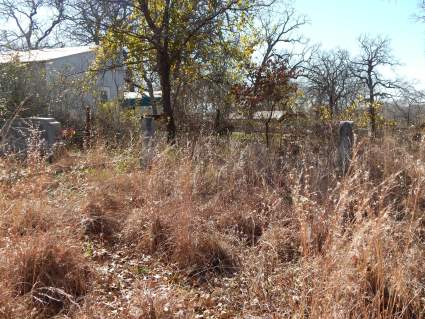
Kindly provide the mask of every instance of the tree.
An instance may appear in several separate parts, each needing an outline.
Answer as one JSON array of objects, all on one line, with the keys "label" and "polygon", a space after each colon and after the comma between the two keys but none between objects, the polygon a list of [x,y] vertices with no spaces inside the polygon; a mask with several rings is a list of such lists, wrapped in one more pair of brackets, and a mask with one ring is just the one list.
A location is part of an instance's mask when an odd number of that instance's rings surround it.
[{"label": "tree", "polygon": [[[247,70],[246,79],[234,87],[234,92],[239,108],[251,119],[256,112],[261,112],[259,118],[264,123],[266,144],[270,144],[269,138],[270,124],[276,116],[276,111],[289,111],[291,99],[297,91],[297,87],[293,81],[300,75],[305,62],[309,60],[308,52],[314,52],[306,44],[303,38],[299,33],[300,28],[307,23],[306,17],[298,15],[293,7],[284,2],[284,10],[276,14],[274,7],[265,7],[258,15],[258,22],[253,24],[260,27],[253,32],[256,38],[257,54],[255,60],[247,64]],[[304,46],[300,53],[293,50],[295,46]]]},{"label": "tree", "polygon": [[381,99],[390,95],[388,89],[395,89],[400,86],[396,80],[385,79],[381,72],[383,67],[392,67],[397,65],[393,56],[392,56],[389,39],[380,37],[380,36],[374,38],[367,36],[362,36],[358,39],[361,51],[359,56],[352,62],[352,74],[359,79],[367,89],[368,95],[368,109],[372,135],[375,136],[377,131],[377,124],[376,103]]},{"label": "tree", "polygon": [[393,119],[401,124],[404,123],[408,127],[414,125],[421,124],[424,118],[425,92],[416,89],[412,86],[405,85],[397,91],[397,94],[393,95],[390,100],[387,107],[387,112],[393,116]]},{"label": "tree", "polygon": [[[298,33],[301,27],[307,23],[307,20],[305,16],[299,16],[293,7],[285,3],[285,7],[283,11],[278,13],[274,11],[274,7],[266,7],[258,16],[258,23],[260,26],[258,33],[259,48],[261,60],[259,65],[265,65],[270,58],[277,57],[286,59],[289,61],[292,56],[297,56],[294,52],[286,47],[289,43],[291,50],[295,44],[305,45],[303,37]],[[302,64],[303,59],[298,59],[297,63],[292,66],[294,69]]]},{"label": "tree", "polygon": [[176,91],[176,82],[182,72],[189,71],[191,65],[198,60],[200,56],[207,58],[205,51],[207,46],[212,50],[222,47],[237,45],[237,31],[243,27],[243,23],[248,19],[250,10],[259,3],[259,0],[242,1],[238,0],[182,0],[178,1],[168,0],[135,0],[130,24],[112,28],[108,38],[105,42],[105,47],[126,47],[129,51],[128,65],[138,65],[140,73],[147,69],[153,70],[158,74],[162,95],[162,106],[167,119],[168,140],[172,142],[176,137],[175,112],[175,106],[172,99],[172,93]]},{"label": "tree", "polygon": [[352,99],[354,99],[359,88],[358,80],[354,77],[350,70],[350,61],[348,52],[344,50],[328,51],[319,52],[307,68],[305,75],[309,81],[308,86],[308,90],[314,97],[317,103],[327,105],[331,118],[342,110],[343,104],[348,105]]},{"label": "tree", "polygon": [[271,121],[275,116],[277,110],[287,110],[290,106],[290,98],[296,94],[297,87],[292,80],[295,76],[294,71],[288,68],[287,60],[278,57],[274,58],[270,58],[265,62],[258,66],[253,65],[250,72],[250,77],[255,80],[250,83],[234,86],[234,92],[238,104],[243,108],[250,110],[256,110],[261,109],[260,118],[263,122],[265,126],[265,132],[266,146],[270,146],[269,134]]},{"label": "tree", "polygon": [[72,0],[69,12],[66,17],[67,23],[67,33],[71,40],[75,41],[80,44],[88,44],[92,43],[99,45],[102,39],[110,28],[115,25],[127,22],[127,20],[131,11],[131,2],[127,1],[105,0]]},{"label": "tree", "polygon": [[61,45],[61,42],[56,39],[52,39],[65,18],[66,5],[65,0],[0,0],[0,15],[3,22],[2,37],[2,47],[8,49],[15,49],[26,50],[37,49]]}]

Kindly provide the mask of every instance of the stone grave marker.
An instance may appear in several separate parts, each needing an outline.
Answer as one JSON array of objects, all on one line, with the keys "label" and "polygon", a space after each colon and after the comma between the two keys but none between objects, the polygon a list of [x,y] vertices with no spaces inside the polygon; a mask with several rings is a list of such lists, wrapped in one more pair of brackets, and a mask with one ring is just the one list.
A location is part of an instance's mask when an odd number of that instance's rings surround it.
[{"label": "stone grave marker", "polygon": [[153,141],[155,134],[155,125],[154,118],[150,116],[143,116],[142,120],[143,136],[143,140],[142,151],[140,160],[140,164],[142,168],[148,167],[150,163],[153,158],[154,154],[153,145]]},{"label": "stone grave marker", "polygon": [[61,131],[61,124],[53,118],[35,117],[28,118],[16,118],[11,123],[7,123],[7,129],[2,137],[2,142],[0,146],[0,155],[9,153],[20,154],[25,156],[30,146],[31,140],[35,136],[39,139],[38,143],[45,154],[50,154],[53,150],[54,145],[59,142]]},{"label": "stone grave marker", "polygon": [[353,126],[354,126],[352,121],[341,121],[339,124],[339,137],[338,156],[338,160],[340,168],[340,172],[344,175],[348,172],[349,167],[352,157],[353,148],[354,140]]}]

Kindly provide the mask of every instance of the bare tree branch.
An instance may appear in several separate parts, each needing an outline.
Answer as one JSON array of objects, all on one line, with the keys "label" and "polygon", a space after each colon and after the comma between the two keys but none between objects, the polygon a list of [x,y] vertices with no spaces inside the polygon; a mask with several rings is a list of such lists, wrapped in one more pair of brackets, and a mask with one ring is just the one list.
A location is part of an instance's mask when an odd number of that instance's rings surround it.
[{"label": "bare tree branch", "polygon": [[[50,41],[53,33],[65,19],[65,14],[66,0],[19,0],[15,1],[5,0],[0,0],[0,16],[3,21],[4,27],[2,31],[2,46],[11,49],[18,49],[23,50],[30,49],[38,49],[52,46]],[[46,11],[50,13],[47,16]]]},{"label": "bare tree branch", "polygon": [[360,55],[352,62],[352,74],[363,82],[368,91],[368,95],[369,112],[372,134],[375,135],[377,130],[375,103],[378,98],[387,97],[391,94],[387,91],[380,91],[387,89],[395,89],[400,87],[396,80],[385,79],[381,74],[379,68],[384,67],[392,67],[398,65],[392,54],[390,46],[390,42],[388,38],[378,37],[373,38],[363,34],[358,40],[361,51]]}]

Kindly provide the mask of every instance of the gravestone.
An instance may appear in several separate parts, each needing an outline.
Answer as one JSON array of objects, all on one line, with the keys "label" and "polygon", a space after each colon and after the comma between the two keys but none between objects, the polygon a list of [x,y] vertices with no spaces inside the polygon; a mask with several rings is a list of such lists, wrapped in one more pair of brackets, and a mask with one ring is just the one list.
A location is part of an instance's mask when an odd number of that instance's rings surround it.
[{"label": "gravestone", "polygon": [[27,119],[31,124],[31,126],[41,132],[41,138],[44,139],[49,149],[52,148],[55,143],[57,143],[60,137],[61,128],[61,124],[53,118],[32,117]]},{"label": "gravestone", "polygon": [[37,138],[37,144],[43,149],[39,150],[47,154],[51,154],[56,143],[60,141],[61,128],[61,124],[53,118],[33,117],[28,118],[16,118],[10,123],[6,123],[7,129],[2,137],[2,142],[0,146],[0,155],[8,154],[11,153],[23,155],[25,156],[32,143],[31,139]]},{"label": "gravestone", "polygon": [[153,117],[148,116],[144,116],[143,119],[143,134],[144,142],[146,142],[150,143],[155,134],[155,125]]},{"label": "gravestone", "polygon": [[142,121],[143,137],[142,154],[141,152],[140,164],[143,169],[149,166],[154,156],[153,143],[153,139],[155,135],[155,123],[153,117],[149,116],[143,116]]},{"label": "gravestone", "polygon": [[352,121],[341,121],[339,124],[339,138],[338,155],[338,159],[341,173],[344,175],[348,172],[349,166],[352,158],[353,146],[354,142],[353,123]]}]

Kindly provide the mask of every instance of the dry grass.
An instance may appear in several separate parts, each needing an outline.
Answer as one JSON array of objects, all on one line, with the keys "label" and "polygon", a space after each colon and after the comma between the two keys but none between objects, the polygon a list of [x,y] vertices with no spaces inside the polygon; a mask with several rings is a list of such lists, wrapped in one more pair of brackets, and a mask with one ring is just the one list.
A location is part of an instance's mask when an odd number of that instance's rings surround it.
[{"label": "dry grass", "polygon": [[331,140],[298,139],[278,150],[269,150],[255,142],[244,143],[205,137],[173,148],[162,144],[151,151],[149,163],[143,170],[139,170],[137,150],[119,152],[99,146],[86,154],[68,153],[51,166],[38,162],[22,165],[9,159],[3,160],[1,169],[7,180],[1,184],[0,205],[0,264],[2,281],[0,292],[0,316],[7,318],[30,318],[56,316],[79,318],[359,318],[425,318],[425,270],[423,266],[425,247],[425,156],[421,145],[402,145],[390,136],[375,142],[365,140],[357,143],[354,160],[347,176],[339,177],[334,154],[335,146]]},{"label": "dry grass", "polygon": [[69,245],[65,240],[44,235],[38,237],[34,236],[5,250],[4,255],[4,260],[1,266],[1,279],[5,289],[9,292],[10,298],[16,298],[15,302],[23,301],[31,304],[37,314],[46,317],[69,311],[73,308],[78,307],[82,297],[86,294],[89,288],[90,273],[79,250]]}]

